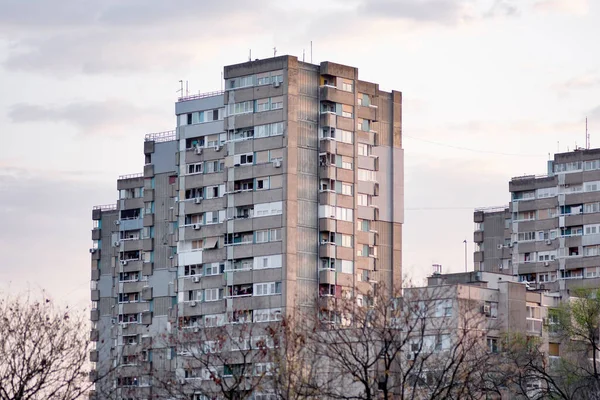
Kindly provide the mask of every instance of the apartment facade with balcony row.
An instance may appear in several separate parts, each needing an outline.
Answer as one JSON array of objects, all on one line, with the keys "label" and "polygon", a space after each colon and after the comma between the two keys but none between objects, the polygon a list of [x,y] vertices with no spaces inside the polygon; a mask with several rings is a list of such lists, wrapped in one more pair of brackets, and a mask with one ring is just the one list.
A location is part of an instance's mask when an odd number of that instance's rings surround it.
[{"label": "apartment facade with balcony row", "polygon": [[317,309],[323,319],[336,320],[329,312],[338,298],[355,298],[358,305],[368,305],[370,294],[382,288],[391,292],[401,288],[401,242],[403,215],[403,155],[401,135],[401,93],[380,91],[379,85],[358,80],[358,69],[324,61],[319,66],[301,62],[294,57],[285,56],[228,66],[224,68],[225,91],[181,98],[175,105],[176,131],[148,135],[144,144],[145,162],[143,174],[118,179],[119,201],[116,207],[101,207],[94,211],[92,267],[93,333],[100,343],[111,343],[92,352],[99,377],[111,365],[122,365],[113,384],[117,389],[145,399],[152,388],[147,366],[173,372],[182,380],[194,374],[183,371],[181,359],[156,338],[175,329],[200,329],[229,324],[270,322],[299,309]]},{"label": "apartment facade with balcony row", "polygon": [[580,149],[571,152],[556,154],[548,164],[548,174],[543,176],[526,176],[512,178],[509,184],[511,199],[509,206],[496,209],[481,209],[474,212],[476,250],[474,254],[475,269],[518,276],[521,282],[526,282],[530,288],[554,291],[563,291],[572,287],[599,287],[600,281],[600,149]]}]

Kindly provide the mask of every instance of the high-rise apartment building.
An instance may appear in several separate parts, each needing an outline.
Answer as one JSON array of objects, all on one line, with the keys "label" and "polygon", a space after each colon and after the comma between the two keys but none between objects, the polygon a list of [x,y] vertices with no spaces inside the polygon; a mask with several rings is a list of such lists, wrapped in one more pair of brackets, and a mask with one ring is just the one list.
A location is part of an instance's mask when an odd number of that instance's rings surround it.
[{"label": "high-rise apartment building", "polygon": [[561,291],[573,287],[588,286],[599,287],[600,281],[600,149],[578,149],[572,152],[555,154],[554,159],[548,162],[548,174],[543,176],[525,176],[512,178],[509,184],[511,202],[507,209],[494,212],[483,210],[475,211],[474,218],[476,225],[475,238],[478,248],[474,256],[476,269],[516,275],[531,288],[555,291]]},{"label": "high-rise apartment building", "polygon": [[189,378],[174,352],[156,339],[177,329],[194,329],[245,322],[260,323],[276,320],[299,309],[318,309],[323,320],[336,322],[336,314],[328,312],[336,298],[355,298],[358,306],[369,304],[371,294],[378,290],[397,291],[402,284],[403,158],[401,127],[401,92],[382,92],[377,84],[358,80],[358,69],[329,62],[315,65],[298,61],[296,57],[285,56],[228,66],[224,68],[225,91],[182,97],[176,104],[177,130],[147,136],[144,145],[146,161],[143,174],[118,179],[119,200],[116,206],[94,208],[92,268],[93,338],[99,342],[91,357],[97,364],[97,377],[112,367],[119,366],[110,384],[123,396],[148,398],[153,386],[147,367],[174,372],[180,380]]}]

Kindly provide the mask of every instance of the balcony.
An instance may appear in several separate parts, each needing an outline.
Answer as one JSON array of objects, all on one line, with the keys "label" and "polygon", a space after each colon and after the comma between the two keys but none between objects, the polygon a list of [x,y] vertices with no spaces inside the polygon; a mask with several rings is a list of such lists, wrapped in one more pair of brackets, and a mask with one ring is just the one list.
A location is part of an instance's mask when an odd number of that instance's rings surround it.
[{"label": "balcony", "polygon": [[319,283],[324,284],[326,284],[335,285],[336,281],[336,271],[332,269],[321,269],[319,272]]},{"label": "balcony", "polygon": [[97,350],[94,350],[90,351],[90,362],[98,362],[99,355]]},{"label": "balcony", "polygon": [[475,231],[474,234],[474,242],[477,243],[482,243],[484,240],[483,231]]},{"label": "balcony", "polygon": [[526,331],[528,335],[531,335],[542,336],[543,322],[541,319],[527,318],[526,321]]},{"label": "balcony", "polygon": [[101,238],[101,230],[98,228],[94,228],[92,231],[92,240],[100,240]]},{"label": "balcony", "polygon": [[340,103],[350,105],[354,104],[355,101],[353,92],[341,90],[334,86],[326,85],[319,86],[320,101],[329,101],[335,103]]},{"label": "balcony", "polygon": [[90,332],[90,341],[95,342],[97,342],[99,339],[99,330],[97,329],[92,329]]},{"label": "balcony", "polygon": [[329,243],[321,243],[319,247],[319,257],[322,258],[336,258],[336,248],[335,244]]},{"label": "balcony", "polygon": [[336,167],[331,165],[324,165],[319,167],[319,178],[322,179],[331,179],[335,180],[336,178]]},{"label": "balcony", "polygon": [[319,150],[321,153],[326,152],[324,153],[336,154],[337,143],[334,139],[328,138],[321,138],[319,144]]}]

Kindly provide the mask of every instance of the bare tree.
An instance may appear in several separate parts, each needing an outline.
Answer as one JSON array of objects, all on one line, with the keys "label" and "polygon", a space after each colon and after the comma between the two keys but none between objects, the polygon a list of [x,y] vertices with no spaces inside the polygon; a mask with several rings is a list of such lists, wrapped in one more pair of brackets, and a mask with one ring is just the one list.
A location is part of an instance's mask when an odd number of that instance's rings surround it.
[{"label": "bare tree", "polygon": [[278,329],[276,325],[246,322],[233,324],[232,323],[216,326],[196,326],[187,324],[182,317],[179,327],[169,334],[164,336],[165,343],[172,348],[178,358],[177,373],[168,375],[160,374],[156,371],[153,375],[153,381],[156,388],[163,395],[189,398],[210,399],[245,400],[262,391],[271,391],[270,385],[267,384],[276,369],[275,364],[277,358],[274,353],[279,345]]},{"label": "bare tree", "polygon": [[492,395],[500,396],[498,388],[488,382],[488,375],[484,373],[492,363],[494,356],[486,348],[486,332],[493,328],[480,311],[480,303],[469,301],[458,301],[451,287],[442,286],[410,289],[404,292],[403,296],[389,296],[385,290],[379,290],[377,295],[366,296],[364,306],[357,305],[356,300],[336,298],[326,311],[328,316],[322,330],[316,331],[312,338],[324,362],[324,371],[327,375],[325,391],[327,397],[335,399],[361,400],[382,399],[474,399]]},{"label": "bare tree", "polygon": [[40,301],[32,300],[27,296],[0,298],[0,400],[23,400],[48,399],[69,400],[82,398],[94,384],[89,379],[89,366],[87,359],[90,348],[88,340],[89,328],[82,314],[74,312],[67,307],[63,308],[54,305],[52,301],[44,298]]}]

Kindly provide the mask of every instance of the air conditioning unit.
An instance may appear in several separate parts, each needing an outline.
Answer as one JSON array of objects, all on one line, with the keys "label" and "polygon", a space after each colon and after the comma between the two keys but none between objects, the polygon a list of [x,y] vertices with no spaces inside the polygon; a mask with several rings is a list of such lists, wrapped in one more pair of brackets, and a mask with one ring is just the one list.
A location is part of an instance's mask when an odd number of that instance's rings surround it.
[{"label": "air conditioning unit", "polygon": [[115,318],[111,318],[111,324],[115,325],[116,323],[117,325],[117,319]]},{"label": "air conditioning unit", "polygon": [[497,247],[498,250],[501,250],[504,246],[502,244],[498,244]]},{"label": "air conditioning unit", "polygon": [[201,225],[199,224],[194,224],[193,227],[194,230],[199,230],[201,229]]},{"label": "air conditioning unit", "polygon": [[223,148],[222,147],[221,145],[215,145],[214,149],[218,152],[219,151]]},{"label": "air conditioning unit", "polygon": [[201,204],[202,200],[202,198],[198,197],[197,198],[196,197],[194,201],[195,203],[196,204]]},{"label": "air conditioning unit", "polygon": [[190,301],[190,307],[194,307],[198,304],[197,303],[196,301],[192,301],[191,303]]},{"label": "air conditioning unit", "polygon": [[281,83],[278,81],[276,81],[273,83],[273,87],[278,88],[280,87]]},{"label": "air conditioning unit", "polygon": [[409,352],[406,357],[408,361],[409,360],[415,360],[416,356],[415,358],[415,353],[411,352]]},{"label": "air conditioning unit", "polygon": [[199,332],[199,328],[198,327],[194,327],[196,328],[193,328],[193,332],[198,333]]},{"label": "air conditioning unit", "polygon": [[127,322],[122,323],[121,325],[123,329],[127,329],[129,325],[129,323]]},{"label": "air conditioning unit", "polygon": [[198,283],[200,282],[200,278],[199,276],[195,276],[194,278],[193,276],[193,281],[194,283]]},{"label": "air conditioning unit", "polygon": [[273,166],[276,168],[280,168],[282,165],[282,161],[278,159],[273,161]]},{"label": "air conditioning unit", "polygon": [[125,266],[126,265],[128,264],[128,261],[126,260],[121,260],[121,265]]},{"label": "air conditioning unit", "polygon": [[182,378],[182,379],[179,380],[179,382],[181,385],[185,385],[186,384],[186,380]]},{"label": "air conditioning unit", "polygon": [[510,248],[513,248],[514,244],[513,246],[513,243],[511,243],[507,246]]},{"label": "air conditioning unit", "polygon": [[120,224],[120,220],[115,220],[114,223],[115,225],[119,225]]},{"label": "air conditioning unit", "polygon": [[115,241],[113,244],[114,247],[118,247],[120,246],[120,242],[119,241]]},{"label": "air conditioning unit", "polygon": [[544,242],[548,245],[551,245],[552,243],[553,242],[549,239],[548,239]]},{"label": "air conditioning unit", "polygon": [[491,309],[490,305],[489,305],[485,304],[487,305],[482,305],[481,309],[481,313],[487,315],[489,315],[491,311]]},{"label": "air conditioning unit", "polygon": [[90,248],[89,251],[91,254],[95,253],[97,249],[95,248]]},{"label": "air conditioning unit", "polygon": [[200,147],[196,146],[194,150],[195,154],[200,155],[202,154],[203,149]]},{"label": "air conditioning unit", "polygon": [[547,260],[545,263],[544,261],[544,266],[547,267],[549,266],[549,262]]}]

